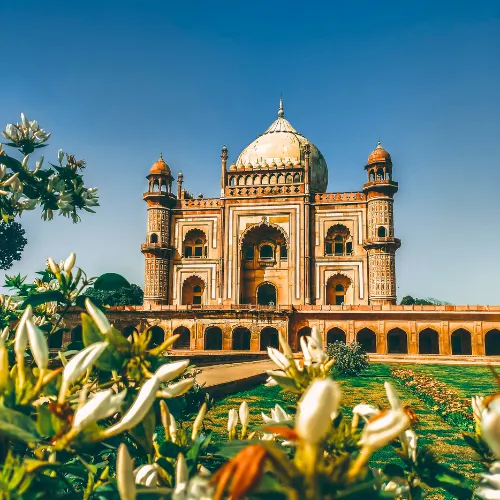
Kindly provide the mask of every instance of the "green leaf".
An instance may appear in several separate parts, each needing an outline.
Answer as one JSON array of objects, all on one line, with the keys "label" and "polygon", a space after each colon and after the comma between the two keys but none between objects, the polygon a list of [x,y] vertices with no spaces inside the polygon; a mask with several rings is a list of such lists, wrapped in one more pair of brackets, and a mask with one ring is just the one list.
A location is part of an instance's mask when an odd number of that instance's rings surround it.
[{"label": "green leaf", "polygon": [[39,435],[47,437],[53,435],[52,414],[48,408],[48,407],[42,405],[37,407],[37,421],[36,425]]},{"label": "green leaf", "polygon": [[175,469],[173,463],[162,457],[161,457],[156,460],[157,464],[167,472],[170,476],[174,476],[175,474]]},{"label": "green leaf", "polygon": [[151,453],[153,436],[155,430],[156,418],[154,411],[150,411],[140,424],[134,428],[129,431],[131,436],[144,450],[147,454]]},{"label": "green leaf", "polygon": [[97,342],[101,342],[106,340],[104,335],[99,330],[94,322],[88,314],[82,312],[81,316],[82,328],[82,336],[84,344],[86,347]]},{"label": "green leaf", "polygon": [[96,280],[94,284],[94,289],[99,290],[115,290],[124,287],[129,287],[130,283],[122,276],[118,274],[114,273],[105,273]]},{"label": "green leaf", "polygon": [[17,441],[21,441],[27,443],[35,442],[39,440],[39,438],[35,424],[31,418],[24,414],[5,407],[0,407],[0,434]]},{"label": "green leaf", "polygon": [[66,302],[64,296],[60,291],[56,290],[49,290],[49,291],[38,293],[34,293],[27,297],[21,307],[25,308],[29,305],[35,307],[48,302],[55,302],[64,303]]},{"label": "green leaf", "polygon": [[174,443],[170,441],[166,441],[161,444],[159,448],[160,454],[164,457],[172,458],[176,459],[179,453],[183,451],[181,447]]}]

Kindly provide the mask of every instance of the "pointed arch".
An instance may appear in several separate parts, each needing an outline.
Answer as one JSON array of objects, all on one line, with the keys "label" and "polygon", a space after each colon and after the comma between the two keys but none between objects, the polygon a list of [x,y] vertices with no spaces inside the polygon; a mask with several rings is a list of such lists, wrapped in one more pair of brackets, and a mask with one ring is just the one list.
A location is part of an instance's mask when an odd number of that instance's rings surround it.
[{"label": "pointed arch", "polygon": [[419,341],[419,354],[439,354],[439,336],[437,331],[431,328],[425,328],[420,332],[418,337]]},{"label": "pointed arch", "polygon": [[261,330],[260,336],[260,350],[263,351],[267,350],[268,347],[272,347],[278,349],[279,347],[279,343],[278,330],[273,327],[266,327]]},{"label": "pointed arch", "polygon": [[496,329],[490,329],[485,335],[485,354],[488,356],[493,355],[497,356],[500,355],[500,330]]},{"label": "pointed arch", "polygon": [[326,341],[327,344],[332,344],[336,342],[342,342],[346,343],[346,333],[341,329],[337,327],[333,327],[335,328],[332,328],[327,332]]},{"label": "pointed arch", "polygon": [[222,350],[222,342],[223,336],[222,331],[220,327],[211,326],[206,328],[204,334],[204,346],[205,350]]},{"label": "pointed arch", "polygon": [[232,333],[232,350],[250,350],[251,338],[251,333],[249,329],[245,327],[240,326],[235,328]]},{"label": "pointed arch", "polygon": [[393,354],[407,354],[408,352],[407,333],[403,329],[399,328],[392,328],[387,334],[387,345],[388,353]]},{"label": "pointed arch", "polygon": [[463,328],[458,328],[452,332],[451,337],[451,343],[452,355],[472,355],[472,350],[471,333],[467,330]]},{"label": "pointed arch", "polygon": [[377,353],[376,339],[376,335],[374,331],[368,328],[363,328],[358,331],[356,338],[357,341],[363,348],[367,353]]},{"label": "pointed arch", "polygon": [[273,228],[280,232],[284,239],[288,248],[289,244],[289,240],[288,235],[284,229],[280,225],[273,223],[269,222],[265,216],[262,221],[258,223],[253,224],[247,227],[242,233],[239,239],[239,243],[240,249],[249,233],[254,231],[259,228]]},{"label": "pointed arch", "polygon": [[173,335],[180,335],[180,336],[173,345],[173,349],[184,350],[190,350],[191,332],[187,327],[183,326],[179,326],[174,330]]}]

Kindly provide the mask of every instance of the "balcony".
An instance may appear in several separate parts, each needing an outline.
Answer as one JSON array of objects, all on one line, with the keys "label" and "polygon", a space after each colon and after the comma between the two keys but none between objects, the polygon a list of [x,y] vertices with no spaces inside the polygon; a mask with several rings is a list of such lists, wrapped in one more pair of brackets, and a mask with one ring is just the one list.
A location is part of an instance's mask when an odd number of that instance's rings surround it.
[{"label": "balcony", "polygon": [[377,237],[365,239],[362,246],[366,249],[371,247],[392,246],[396,249],[401,246],[401,241],[399,238],[389,237]]}]

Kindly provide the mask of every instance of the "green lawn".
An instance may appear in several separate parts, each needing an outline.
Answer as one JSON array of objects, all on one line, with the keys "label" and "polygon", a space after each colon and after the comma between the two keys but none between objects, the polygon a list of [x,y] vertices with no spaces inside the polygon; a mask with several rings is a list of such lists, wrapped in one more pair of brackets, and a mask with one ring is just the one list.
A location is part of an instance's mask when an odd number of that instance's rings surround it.
[{"label": "green lawn", "polygon": [[[339,379],[343,394],[342,399],[345,413],[350,416],[352,407],[361,402],[365,402],[387,407],[388,406],[383,385],[384,381],[390,378],[391,367],[404,367],[420,371],[433,376],[454,387],[465,399],[475,394],[482,395],[489,394],[498,389],[488,367],[413,365],[394,365],[372,364],[368,370],[360,377]],[[421,443],[428,445],[454,469],[463,473],[472,479],[477,479],[480,472],[483,472],[480,464],[475,460],[475,454],[462,440],[459,430],[449,425],[406,389],[397,387],[402,401],[412,407],[419,417],[418,433]],[[251,390],[235,394],[220,401],[209,413],[215,431],[218,435],[218,439],[225,439],[228,409],[237,408],[244,399],[250,406],[251,420],[254,425],[261,425],[262,421],[260,416],[261,410],[268,414],[277,402],[290,411],[295,407],[290,400],[284,400],[284,393],[278,388],[266,388],[262,386]],[[398,457],[390,450],[374,454],[373,465],[390,460],[397,463]],[[433,499],[449,499],[454,498],[444,493],[438,493],[427,497]]]}]

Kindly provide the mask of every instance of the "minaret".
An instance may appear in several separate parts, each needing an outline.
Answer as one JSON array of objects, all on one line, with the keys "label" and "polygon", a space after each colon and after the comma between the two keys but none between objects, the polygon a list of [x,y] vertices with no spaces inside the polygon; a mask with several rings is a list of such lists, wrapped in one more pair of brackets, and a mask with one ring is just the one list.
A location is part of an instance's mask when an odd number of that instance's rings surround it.
[{"label": "minaret", "polygon": [[398,183],[392,180],[392,161],[390,155],[381,145],[379,140],[377,146],[369,157],[365,167],[368,177],[368,182],[363,186],[363,190],[366,194],[368,206],[367,214],[367,236],[363,243],[368,255],[369,304],[396,304],[396,285],[395,252],[401,246],[401,241],[394,237],[393,197],[398,189]]},{"label": "minaret", "polygon": [[146,243],[141,245],[141,250],[145,258],[145,274],[144,301],[145,305],[168,304],[169,274],[172,251],[170,243],[171,210],[178,200],[172,192],[172,184],[173,178],[169,167],[160,155],[159,160],[151,167],[148,177],[148,191],[142,195],[148,206],[148,221]]},{"label": "minaret", "polygon": [[222,147],[221,154],[221,197],[224,197],[224,192],[226,184],[227,171],[227,167],[228,151],[227,147],[225,145]]}]

